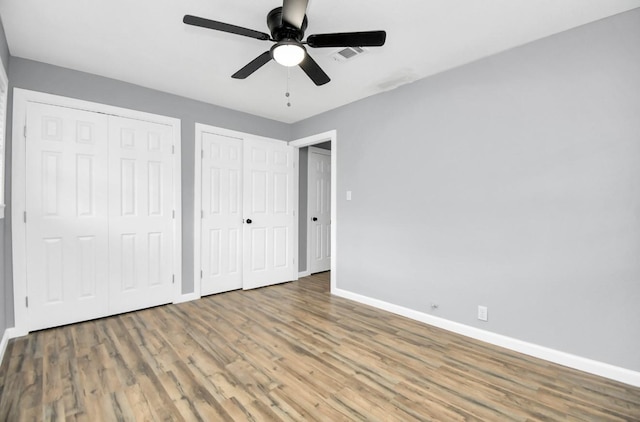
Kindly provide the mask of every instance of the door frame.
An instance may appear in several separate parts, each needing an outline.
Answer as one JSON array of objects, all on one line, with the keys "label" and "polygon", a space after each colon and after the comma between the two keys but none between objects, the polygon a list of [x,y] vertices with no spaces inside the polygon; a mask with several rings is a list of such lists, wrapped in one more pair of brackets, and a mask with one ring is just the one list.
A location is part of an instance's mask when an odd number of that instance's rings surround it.
[{"label": "door frame", "polygon": [[[275,141],[287,144],[287,142],[279,139],[266,137],[248,133],[232,130],[196,122],[195,127],[194,160],[194,212],[193,259],[194,291],[191,295],[190,300],[198,299],[202,297],[201,293],[202,267],[201,257],[202,203],[202,184],[201,180],[202,166],[202,133],[209,133],[242,141],[246,139],[262,140],[271,142]],[[297,179],[298,159],[297,151],[293,154],[294,158],[294,198],[291,199],[297,204],[298,198],[298,183]],[[298,236],[298,225],[296,222],[294,236],[294,250],[293,255],[297,266]],[[297,218],[298,210],[297,205],[294,209],[294,217]]]},{"label": "door frame", "polygon": [[[329,141],[331,142],[331,255],[330,284],[332,293],[336,290],[338,278],[337,267],[337,228],[338,224],[337,213],[337,147],[337,130],[331,130],[329,131],[294,140],[288,144],[296,148],[295,160],[297,164],[299,161],[299,149],[302,148]],[[310,275],[308,267],[309,263],[307,259],[307,268],[305,272],[300,272],[299,277]],[[298,171],[296,174],[296,197],[299,189],[298,178]],[[297,225],[299,233],[299,209],[297,213],[298,223]],[[310,249],[307,246],[307,257]],[[306,241],[309,242],[309,237]]]},{"label": "door frame", "polygon": [[[311,207],[312,203],[311,195],[309,195],[310,190],[312,185],[310,177],[312,173],[310,164],[307,167],[307,244],[306,248],[307,254],[307,267],[305,273],[311,274],[310,264],[312,253],[313,242],[312,241],[312,235],[313,229],[311,224],[309,224],[309,211]],[[329,156],[331,159],[331,150],[327,150],[315,147],[312,145],[308,147],[308,162],[310,162],[311,153],[313,152]]]},{"label": "door frame", "polygon": [[11,213],[14,314],[15,336],[28,335],[27,323],[28,313],[26,299],[27,295],[26,252],[26,224],[23,217],[26,209],[26,162],[25,129],[28,103],[39,103],[87,111],[167,125],[172,128],[174,149],[173,168],[173,198],[175,214],[173,221],[173,270],[175,278],[174,287],[174,302],[178,301],[182,293],[182,241],[181,166],[181,121],[175,118],[61,96],[18,88],[14,88],[13,96],[12,143]]}]

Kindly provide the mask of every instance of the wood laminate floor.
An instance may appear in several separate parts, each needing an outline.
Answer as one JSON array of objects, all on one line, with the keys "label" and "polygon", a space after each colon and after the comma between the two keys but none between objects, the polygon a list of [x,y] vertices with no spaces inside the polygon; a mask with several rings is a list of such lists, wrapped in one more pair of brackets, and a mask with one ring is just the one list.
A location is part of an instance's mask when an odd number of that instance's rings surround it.
[{"label": "wood laminate floor", "polygon": [[246,292],[238,291],[212,296],[184,304],[170,305],[33,333],[10,342],[0,369],[0,421],[60,420],[77,421],[236,421],[363,420],[394,421],[433,420],[532,421],[536,420],[581,421],[640,421],[640,389],[621,384],[511,352],[330,295],[328,272],[290,283]]}]

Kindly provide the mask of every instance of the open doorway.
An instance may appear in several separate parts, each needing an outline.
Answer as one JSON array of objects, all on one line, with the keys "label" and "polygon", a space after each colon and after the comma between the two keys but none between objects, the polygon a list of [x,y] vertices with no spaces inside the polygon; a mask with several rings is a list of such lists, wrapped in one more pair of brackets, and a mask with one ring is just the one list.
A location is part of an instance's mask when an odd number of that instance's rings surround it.
[{"label": "open doorway", "polygon": [[[312,260],[311,251],[314,249],[310,242],[315,241],[315,246],[320,246],[328,256],[324,265],[328,262],[331,273],[331,289],[335,288],[337,276],[336,271],[336,242],[337,220],[336,216],[337,202],[336,188],[337,184],[337,137],[336,131],[331,131],[292,141],[288,144],[297,148],[298,154],[298,236],[298,259],[299,277],[307,276],[314,272],[318,272],[318,267],[311,266]],[[329,186],[325,187],[330,193],[326,198],[330,211],[326,216],[309,212],[309,195],[310,191],[314,196],[319,192],[309,189],[309,159],[314,153],[321,157],[323,150],[327,156],[327,163],[329,163],[330,181]],[[316,230],[315,235],[321,235],[325,231],[324,242],[318,242],[318,238],[310,231],[310,227]],[[324,268],[319,271],[326,271]],[[317,220],[313,221],[314,216]],[[325,221],[321,221],[324,217]]]},{"label": "open doorway", "polygon": [[[299,268],[311,274],[329,271],[331,258],[331,177],[331,142],[326,142],[301,148],[299,159],[299,175],[300,179],[299,190],[299,245],[306,245],[306,248],[300,248],[299,259],[300,264]],[[302,180],[306,172],[306,184]],[[306,249],[306,255],[302,249]]]}]

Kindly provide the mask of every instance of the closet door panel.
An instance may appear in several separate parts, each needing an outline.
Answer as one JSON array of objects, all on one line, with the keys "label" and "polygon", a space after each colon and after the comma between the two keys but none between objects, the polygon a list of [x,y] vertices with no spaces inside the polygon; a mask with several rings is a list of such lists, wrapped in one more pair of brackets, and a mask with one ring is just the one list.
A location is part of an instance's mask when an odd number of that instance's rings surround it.
[{"label": "closet door panel", "polygon": [[243,190],[244,202],[244,260],[243,289],[250,289],[289,281],[296,278],[294,234],[295,230],[294,213],[294,179],[293,148],[284,142],[255,139],[244,139],[244,186]]},{"label": "closet door panel", "polygon": [[173,221],[172,128],[165,125],[112,116],[109,119],[109,199],[109,244],[110,267],[109,312],[115,314],[171,302],[173,295],[172,229]]},{"label": "closet door panel", "polygon": [[203,132],[201,140],[202,146],[202,171],[201,175],[202,197],[201,262],[202,268],[201,295],[208,295],[242,288],[242,181],[242,141],[240,140],[211,133]]},{"label": "closet door panel", "polygon": [[104,115],[68,108],[30,102],[27,109],[26,171],[26,259],[28,314],[28,330],[37,330],[100,317],[107,315],[108,273],[107,157],[108,139],[107,135],[108,119]]}]

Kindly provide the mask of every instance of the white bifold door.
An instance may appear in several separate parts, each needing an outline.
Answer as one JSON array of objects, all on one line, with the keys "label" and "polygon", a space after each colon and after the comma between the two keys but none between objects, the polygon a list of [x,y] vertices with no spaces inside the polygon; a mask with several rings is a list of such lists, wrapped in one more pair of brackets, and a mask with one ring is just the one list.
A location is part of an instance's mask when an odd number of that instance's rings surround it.
[{"label": "white bifold door", "polygon": [[26,228],[27,290],[29,329],[38,329],[105,316],[108,311],[108,274],[109,270],[108,219],[108,182],[105,176],[108,171],[108,116],[99,114],[39,104],[30,104],[28,110],[26,152],[26,206],[28,218]]},{"label": "white bifold door", "polygon": [[311,274],[330,270],[331,260],[331,151],[313,147],[309,147],[308,162],[308,205],[307,209],[309,229],[308,233],[309,239],[309,259],[308,268]]},{"label": "white bifold door", "polygon": [[201,261],[202,265],[201,294],[205,295],[243,288],[242,249],[243,214],[242,203],[242,175],[243,161],[242,140],[206,133],[202,133],[202,153],[201,198],[202,207],[201,220]]},{"label": "white bifold door", "polygon": [[110,313],[125,312],[171,302],[173,295],[173,255],[173,182],[172,159],[172,128],[164,125],[119,117],[111,116],[109,128],[109,247],[110,277],[109,306]]},{"label": "white bifold door", "polygon": [[202,188],[201,255],[201,294],[205,295],[243,288],[250,289],[295,280],[296,270],[294,258],[295,249],[293,148],[280,141],[261,139],[239,139],[204,131],[201,135],[202,152],[201,183]]},{"label": "white bifold door", "polygon": [[34,330],[56,326],[171,302],[173,296],[172,283],[173,214],[172,132],[169,126],[57,106],[29,103],[27,110],[26,133],[26,257],[28,330]]}]

